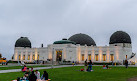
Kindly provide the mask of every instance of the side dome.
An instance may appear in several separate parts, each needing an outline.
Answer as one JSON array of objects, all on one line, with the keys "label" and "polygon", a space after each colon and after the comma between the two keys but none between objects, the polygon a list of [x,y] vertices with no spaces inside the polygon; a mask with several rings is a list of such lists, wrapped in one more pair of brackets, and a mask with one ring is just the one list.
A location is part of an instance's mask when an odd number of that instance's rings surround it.
[{"label": "side dome", "polygon": [[31,44],[30,40],[26,37],[21,37],[16,41],[15,46],[16,47],[22,47],[27,48],[25,47],[31,48]]},{"label": "side dome", "polygon": [[84,45],[91,46],[91,45],[96,46],[96,44],[94,40],[89,36],[85,34],[79,33],[81,34],[76,34],[70,37],[68,40],[76,42],[76,44]]},{"label": "side dome", "polygon": [[111,37],[110,36],[110,40],[109,44],[120,43],[130,43],[131,44],[132,43],[131,40],[130,36],[125,32],[123,31],[118,31],[114,33],[113,33]]}]

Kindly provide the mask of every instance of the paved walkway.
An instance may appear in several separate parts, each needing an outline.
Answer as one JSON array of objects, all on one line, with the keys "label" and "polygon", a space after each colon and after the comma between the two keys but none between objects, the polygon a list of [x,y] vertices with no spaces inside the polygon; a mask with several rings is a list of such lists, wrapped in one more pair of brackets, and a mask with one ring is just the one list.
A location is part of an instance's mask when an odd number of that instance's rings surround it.
[{"label": "paved walkway", "polygon": [[[13,69],[9,70],[0,70],[0,73],[4,73],[15,72],[20,72],[22,70],[20,69]],[[38,67],[36,68],[33,69],[35,70],[48,69],[51,69],[51,67]],[[63,65],[59,66],[54,66],[54,68],[69,67],[72,67],[72,65]]]},{"label": "paved walkway", "polygon": [[137,77],[133,77],[135,78],[131,78],[126,81],[137,81]]},{"label": "paved walkway", "polygon": [[[12,69],[8,70],[0,70],[0,73],[4,73],[15,72],[20,72],[22,70],[20,69]],[[51,69],[51,65],[50,67],[37,67],[33,69],[35,70],[48,69]],[[59,66],[54,66],[54,68],[69,67],[72,67],[72,65],[63,65]],[[131,65],[128,67],[137,67],[137,66]],[[85,66],[83,65],[74,65],[77,66]],[[96,66],[103,66],[101,65],[93,65]],[[120,65],[120,66],[125,67],[124,65]],[[115,67],[120,67],[118,66],[117,66]]]},{"label": "paved walkway", "polygon": [[[23,66],[23,65],[13,64],[10,64],[6,65],[0,65],[0,67],[10,67],[19,66]],[[48,65],[47,66],[52,64],[26,64],[24,65],[28,66],[41,66],[41,65],[43,66],[46,65],[44,66]]]}]

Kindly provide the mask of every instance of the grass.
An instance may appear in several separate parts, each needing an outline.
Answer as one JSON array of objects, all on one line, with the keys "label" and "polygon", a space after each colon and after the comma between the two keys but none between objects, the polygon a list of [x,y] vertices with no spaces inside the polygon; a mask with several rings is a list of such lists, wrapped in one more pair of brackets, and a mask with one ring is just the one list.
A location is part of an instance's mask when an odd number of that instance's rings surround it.
[{"label": "grass", "polygon": [[[51,69],[47,69],[47,71],[49,74],[49,78],[53,80],[51,81],[125,81],[129,78],[131,78],[137,76],[137,68],[135,67],[131,67],[127,69],[124,67],[112,67],[112,69],[102,69],[102,67],[100,66],[94,66],[93,69],[95,71],[91,72],[84,72],[78,71],[82,68],[84,67],[75,66],[77,67],[69,67],[61,68]],[[18,77],[22,77],[24,73],[20,72],[15,72],[17,73],[6,73],[0,74],[0,81],[10,81],[17,78]],[[42,72],[45,70],[39,70],[41,73],[42,75]]]},{"label": "grass", "polygon": [[[24,66],[10,66],[8,67],[0,67],[0,70],[5,70],[16,69],[20,69]],[[33,66],[26,66],[29,68],[34,67],[32,68],[39,67],[47,67],[47,65],[37,65]]]}]

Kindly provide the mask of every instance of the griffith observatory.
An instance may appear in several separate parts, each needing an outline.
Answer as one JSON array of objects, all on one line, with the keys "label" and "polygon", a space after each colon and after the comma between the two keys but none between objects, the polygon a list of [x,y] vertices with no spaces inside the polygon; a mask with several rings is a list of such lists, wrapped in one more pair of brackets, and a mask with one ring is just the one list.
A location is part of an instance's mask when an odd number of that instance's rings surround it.
[{"label": "griffith observatory", "polygon": [[37,61],[48,61],[52,59],[54,61],[68,61],[82,63],[87,59],[88,60],[92,60],[92,62],[99,63],[107,63],[112,62],[121,63],[125,60],[128,59],[128,61],[133,62],[135,62],[135,55],[132,51],[132,43],[131,38],[128,33],[127,33],[123,31],[115,31],[111,36],[109,42],[109,46],[103,45],[105,46],[97,46],[95,41],[89,36],[85,34],[81,33],[76,34],[67,39],[63,39],[58,41],[56,41],[52,44],[47,45],[47,47],[44,47],[42,43],[41,47],[37,48],[32,47],[31,41],[26,37],[21,37],[16,41],[14,51],[13,60],[16,61],[32,62]]}]

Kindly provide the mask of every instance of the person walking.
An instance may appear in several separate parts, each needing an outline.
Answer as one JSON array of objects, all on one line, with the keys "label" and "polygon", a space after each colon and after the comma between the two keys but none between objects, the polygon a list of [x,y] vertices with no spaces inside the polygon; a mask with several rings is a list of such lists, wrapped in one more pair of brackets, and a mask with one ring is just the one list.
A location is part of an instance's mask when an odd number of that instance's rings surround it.
[{"label": "person walking", "polygon": [[114,66],[113,60],[112,62],[112,66]]},{"label": "person walking", "polygon": [[88,64],[88,71],[90,72],[92,69],[92,61],[90,60]]},{"label": "person walking", "polygon": [[125,60],[125,65],[127,69],[128,67],[128,60]]},{"label": "person walking", "polygon": [[84,68],[85,73],[87,71],[87,67],[88,63],[87,62],[87,58],[85,61]]},{"label": "person walking", "polygon": [[72,63],[73,67],[75,64],[74,60]]}]

